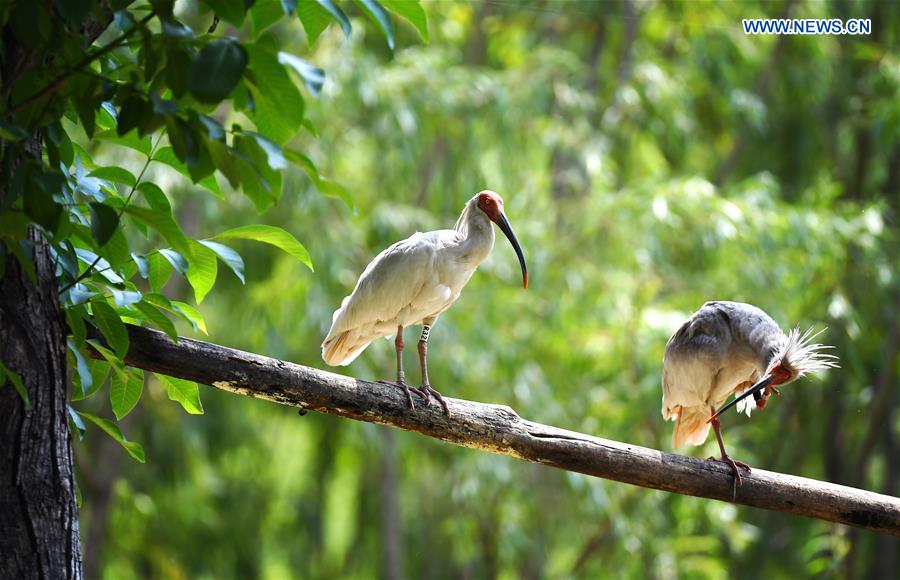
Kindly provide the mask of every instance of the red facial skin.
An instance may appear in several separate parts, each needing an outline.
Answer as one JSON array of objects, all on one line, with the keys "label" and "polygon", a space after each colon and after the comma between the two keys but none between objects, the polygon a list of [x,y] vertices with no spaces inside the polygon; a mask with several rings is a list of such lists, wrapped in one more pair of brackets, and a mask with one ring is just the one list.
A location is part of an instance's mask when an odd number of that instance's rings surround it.
[{"label": "red facial skin", "polygon": [[762,397],[756,404],[758,409],[764,409],[767,403],[767,399],[773,392],[777,395],[781,395],[776,385],[781,385],[790,381],[792,377],[792,373],[785,368],[781,363],[777,363],[772,369],[769,374],[773,377],[772,383],[763,390]]},{"label": "red facial skin", "polygon": [[483,192],[479,194],[477,205],[492,221],[496,221],[497,217],[501,213],[504,202],[500,196],[492,192]]}]

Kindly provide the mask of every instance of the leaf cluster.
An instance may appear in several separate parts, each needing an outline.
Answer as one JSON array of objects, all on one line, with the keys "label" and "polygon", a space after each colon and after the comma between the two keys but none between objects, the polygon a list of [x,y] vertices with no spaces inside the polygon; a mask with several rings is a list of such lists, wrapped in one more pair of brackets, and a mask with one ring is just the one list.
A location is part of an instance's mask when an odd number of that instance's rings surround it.
[{"label": "leaf cluster", "polygon": [[[324,177],[296,143],[316,136],[316,129],[306,115],[306,103],[319,95],[325,82],[325,71],[298,55],[281,49],[280,27],[298,17],[311,47],[332,22],[348,36],[353,26],[343,9],[333,0],[308,2],[204,0],[191,7],[176,7],[174,0],[129,1],[69,0],[48,2],[2,2],[0,20],[5,42],[0,53],[0,252],[0,277],[8,259],[17,260],[36,283],[31,256],[45,247],[54,262],[60,302],[69,328],[68,355],[74,371],[72,401],[79,402],[106,388],[112,412],[119,421],[140,401],[145,376],[123,362],[129,346],[125,323],[153,326],[177,340],[176,321],[205,333],[206,323],[197,307],[214,286],[222,263],[244,284],[245,262],[232,243],[250,239],[280,248],[313,270],[310,254],[291,232],[276,226],[246,223],[197,240],[185,234],[177,209],[160,176],[170,169],[225,203],[228,191],[242,192],[260,214],[276,205],[285,193],[283,173],[290,165],[300,166],[321,191],[349,199],[344,189]],[[358,2],[384,33],[389,47],[394,47],[394,28],[388,9],[411,22],[427,38],[426,18],[418,2]],[[189,413],[202,413],[197,384],[159,376],[169,396]],[[106,419],[70,407],[73,425],[82,433],[86,417],[122,444],[133,457],[143,461],[143,452]],[[193,290],[195,305],[174,299],[168,288],[177,272]],[[14,371],[0,365],[0,383],[11,381],[27,403],[27,389]],[[42,233],[42,242],[28,242],[27,231],[34,227]],[[104,340],[94,340],[91,329],[96,329]]]}]

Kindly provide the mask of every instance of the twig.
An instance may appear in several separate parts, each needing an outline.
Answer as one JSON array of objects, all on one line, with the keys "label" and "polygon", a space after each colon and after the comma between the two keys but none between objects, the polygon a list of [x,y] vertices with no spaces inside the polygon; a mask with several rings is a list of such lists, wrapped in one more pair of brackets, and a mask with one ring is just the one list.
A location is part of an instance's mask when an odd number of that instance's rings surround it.
[{"label": "twig", "polygon": [[[120,221],[125,210],[128,206],[135,192],[151,162],[153,161],[153,156],[162,138],[162,132],[157,138],[156,143],[152,146],[151,151],[147,156],[147,159],[136,179],[135,183],[132,187],[123,205],[119,210],[118,215]],[[76,285],[90,275],[102,258],[99,254],[97,257],[75,280],[68,284],[59,291],[59,295],[61,295]]]},{"label": "twig", "polygon": [[68,69],[63,71],[50,83],[20,102],[10,106],[9,112],[15,113],[19,111],[57,89],[71,76],[85,66],[123,44],[139,27],[145,24],[156,15],[155,11],[151,11],[142,19],[136,24],[127,30],[121,35],[102,48],[94,52],[87,55],[80,61]]}]

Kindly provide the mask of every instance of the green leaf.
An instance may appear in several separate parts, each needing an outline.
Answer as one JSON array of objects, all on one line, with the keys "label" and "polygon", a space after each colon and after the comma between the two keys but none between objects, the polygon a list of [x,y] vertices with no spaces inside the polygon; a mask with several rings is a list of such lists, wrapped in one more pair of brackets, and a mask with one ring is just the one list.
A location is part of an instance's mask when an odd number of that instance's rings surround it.
[{"label": "green leaf", "polygon": [[426,14],[418,0],[382,0],[383,5],[390,10],[410,22],[417,30],[422,39],[427,43],[429,39]]},{"label": "green leaf", "polygon": [[84,411],[77,411],[81,416],[89,420],[99,427],[115,440],[120,443],[133,458],[142,463],[146,462],[144,451],[141,445],[135,442],[128,441],[118,426],[110,420],[105,419]]},{"label": "green leaf", "polygon": [[351,33],[351,24],[345,13],[339,8],[333,0],[316,0],[318,4],[331,14],[333,18],[337,20],[341,26],[346,37],[349,38]]},{"label": "green leaf", "polygon": [[70,417],[77,431],[80,440],[82,440],[86,430],[86,427],[80,415],[70,406],[72,405],[67,405],[67,410]]},{"label": "green leaf", "polygon": [[111,293],[113,294],[114,302],[117,307],[127,307],[132,304],[139,302],[142,298],[142,294],[138,291],[134,290],[119,290],[114,288],[110,288]]},{"label": "green leaf", "polygon": [[119,224],[119,215],[113,208],[105,204],[96,202],[89,202],[89,209],[91,216],[91,227],[92,233],[99,246],[103,246],[109,241]]},{"label": "green leaf", "polygon": [[259,134],[254,132],[246,132],[256,139],[257,143],[265,153],[269,167],[274,170],[282,170],[287,168],[288,164],[280,147],[273,142]]},{"label": "green leaf", "polygon": [[178,335],[173,322],[159,309],[155,305],[148,303],[146,300],[135,304],[135,308],[143,314],[155,326],[164,332],[175,341],[178,342]]},{"label": "green leaf", "polygon": [[329,12],[320,4],[314,1],[302,0],[296,12],[306,34],[308,46],[312,47],[322,33],[327,27],[331,20]]},{"label": "green leaf", "polygon": [[153,160],[168,165],[192,181],[205,188],[221,199],[225,199],[213,175],[209,175],[196,182],[190,168],[178,159],[172,147],[163,147],[154,154]]},{"label": "green leaf", "polygon": [[189,265],[188,261],[178,252],[167,248],[158,250],[158,251],[162,256],[166,258],[169,262],[177,271],[183,275],[187,272]]},{"label": "green leaf", "polygon": [[152,143],[149,136],[140,137],[136,131],[131,131],[121,136],[114,130],[107,130],[96,135],[95,137],[112,143],[127,147],[149,156],[152,149]]},{"label": "green leaf", "polygon": [[[102,387],[108,376],[112,367],[109,362],[98,360],[94,360],[89,362],[92,386],[85,393],[73,393],[71,400],[76,401],[86,399],[90,397],[98,391]],[[116,356],[109,352],[110,356]],[[124,365],[121,370],[124,372]]]},{"label": "green leaf", "polygon": [[284,11],[278,3],[273,1],[258,1],[253,4],[249,11],[251,18],[252,29],[254,37],[259,37],[261,32],[281,20],[284,16]]},{"label": "green leaf", "polygon": [[201,401],[200,401],[198,384],[194,382],[157,373],[153,373],[156,377],[166,388],[169,399],[180,403],[184,409],[190,414],[202,414],[204,413]]},{"label": "green leaf", "polygon": [[238,42],[228,39],[219,39],[208,44],[198,53],[191,66],[188,76],[188,88],[191,93],[198,101],[206,103],[217,103],[226,98],[239,82],[248,64],[248,53]]},{"label": "green leaf", "polygon": [[136,189],[141,192],[152,209],[168,211],[171,212],[171,205],[162,189],[153,182],[145,181],[138,185]]},{"label": "green leaf", "polygon": [[190,246],[187,238],[173,217],[171,211],[147,208],[133,205],[125,207],[126,212],[160,233],[173,247],[190,260]]},{"label": "green leaf", "polygon": [[255,111],[247,112],[258,131],[279,144],[283,144],[294,136],[300,128],[304,113],[304,98],[284,67],[279,61],[277,53],[257,44],[248,46],[251,90],[255,103]]},{"label": "green leaf", "polygon": [[173,271],[173,267],[167,258],[160,253],[156,252],[147,257],[148,265],[148,278],[151,288],[155,292],[159,292],[170,278]]},{"label": "green leaf", "polygon": [[199,330],[206,334],[208,334],[207,328],[204,319],[198,310],[192,306],[183,302],[176,301],[172,301],[173,308],[180,314],[190,323],[191,323],[195,331]]},{"label": "green leaf", "polygon": [[87,343],[91,345],[106,361],[114,372],[124,378],[126,371],[123,361],[114,353],[101,344],[100,342],[94,339],[88,339]]},{"label": "green leaf", "polygon": [[315,66],[303,59],[289,53],[282,51],[278,53],[278,61],[282,64],[291,67],[303,80],[307,87],[314,96],[318,96],[325,81],[325,74],[323,70]]},{"label": "green leaf", "polygon": [[194,256],[187,271],[187,278],[194,290],[194,295],[197,305],[201,303],[216,282],[216,276],[218,273],[218,263],[214,252],[202,244],[191,240],[191,245]]},{"label": "green leaf", "polygon": [[357,0],[357,3],[361,5],[369,15],[381,28],[385,34],[388,46],[393,51],[395,46],[393,25],[391,21],[390,16],[381,4],[376,0]]},{"label": "green leaf", "polygon": [[123,184],[129,186],[135,186],[136,182],[135,176],[127,170],[120,167],[111,166],[107,167],[101,167],[94,170],[89,173],[89,177],[93,177],[114,182]]},{"label": "green leaf", "polygon": [[73,306],[65,309],[66,319],[68,327],[72,334],[75,344],[80,346],[84,343],[86,336],[86,329],[84,321],[84,317],[86,313],[83,306]]},{"label": "green leaf", "polygon": [[124,228],[118,226],[114,231],[110,239],[100,249],[100,254],[107,259],[114,270],[119,271],[126,265],[130,258],[128,243],[124,233]]},{"label": "green leaf", "polygon": [[199,242],[213,251],[229,266],[242,283],[246,283],[244,273],[244,262],[240,255],[234,250],[229,247],[219,243],[208,240],[199,240]]},{"label": "green leaf", "polygon": [[143,374],[139,371],[126,370],[124,377],[120,374],[115,374],[111,377],[110,384],[110,398],[111,406],[117,420],[121,420],[132,410],[139,400],[143,389]]},{"label": "green leaf", "polygon": [[79,390],[79,394],[83,397],[86,392],[91,389],[93,382],[89,364],[84,356],[73,340],[69,338],[67,345],[75,360],[77,373],[73,378],[73,382]]},{"label": "green leaf", "polygon": [[89,265],[94,265],[94,271],[93,275],[99,274],[113,284],[121,284],[125,280],[115,272],[108,261],[100,257],[93,252],[80,248],[75,248],[75,252],[79,260]]},{"label": "green leaf", "polygon": [[128,352],[129,344],[129,337],[125,326],[116,312],[109,304],[104,301],[91,301],[92,312],[94,316],[94,320],[108,343],[119,359],[123,359]]},{"label": "green leaf", "polygon": [[239,28],[243,22],[245,15],[244,1],[228,0],[203,0],[203,2],[211,8],[220,18],[233,24]]},{"label": "green leaf", "polygon": [[0,364],[0,386],[5,385],[8,379],[10,381],[22,400],[26,408],[30,408],[30,402],[27,391],[19,374],[5,366],[1,361]]},{"label": "green leaf", "polygon": [[253,201],[257,211],[261,213],[269,208],[277,201],[281,194],[282,176],[280,172],[270,168],[267,154],[255,139],[243,134],[236,134],[233,140],[234,146],[234,155],[240,175],[243,193]]},{"label": "green leaf", "polygon": [[269,225],[255,224],[229,229],[217,235],[212,239],[245,239],[254,240],[273,245],[294,256],[313,271],[313,266],[307,250],[294,236],[281,228]]},{"label": "green leaf", "polygon": [[145,256],[132,252],[131,255],[132,258],[137,267],[139,273],[142,278],[147,279],[149,278],[149,261]]}]

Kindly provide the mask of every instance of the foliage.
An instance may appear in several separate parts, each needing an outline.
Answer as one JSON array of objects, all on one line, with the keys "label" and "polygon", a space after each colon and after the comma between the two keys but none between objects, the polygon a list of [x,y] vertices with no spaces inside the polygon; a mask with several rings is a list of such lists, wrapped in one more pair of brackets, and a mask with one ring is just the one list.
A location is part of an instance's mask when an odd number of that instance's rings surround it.
[{"label": "foliage", "polygon": [[[118,422],[129,414],[141,398],[145,376],[123,362],[129,343],[125,323],[150,325],[177,339],[173,317],[205,332],[205,320],[195,306],[171,299],[174,271],[185,277],[199,305],[216,282],[220,260],[244,283],[244,258],[222,241],[253,240],[276,246],[313,269],[307,249],[286,229],[264,224],[242,225],[208,236],[189,237],[166,189],[166,170],[174,170],[223,202],[231,190],[245,193],[260,214],[278,203],[284,193],[282,172],[296,160],[330,194],[337,189],[293,143],[316,129],[307,117],[301,84],[315,97],[324,83],[324,71],[297,55],[279,49],[286,25],[297,20],[321,33],[335,19],[348,35],[352,30],[344,12],[333,1],[310,2],[296,13],[296,2],[261,0],[254,2],[206,1],[176,10],[175,0],[121,1],[5,2],[0,7],[0,24],[11,33],[2,55],[4,72],[0,110],[0,178],[5,185],[0,201],[0,265],[10,256],[29,269],[34,246],[25,236],[29,227],[39,229],[56,264],[61,306],[72,334],[67,347],[75,371],[73,401],[85,401],[101,391],[107,377],[110,406]],[[170,397],[192,414],[203,413],[197,384],[161,376]],[[110,421],[70,407],[73,424],[80,429],[84,416],[121,443],[131,455],[143,462],[143,452]],[[395,39],[389,14],[378,1],[365,2],[392,47]],[[424,30],[425,16],[417,2],[405,2],[391,9]],[[0,365],[4,384],[8,378],[27,403],[27,394],[17,374]],[[94,340],[90,326],[98,329],[109,348]],[[88,349],[99,351],[102,360],[88,362]]]},{"label": "foliage", "polygon": [[[672,427],[659,417],[661,359],[666,340],[687,315],[709,299],[737,299],[760,305],[784,326],[828,326],[826,341],[836,345],[843,368],[790,386],[763,414],[722,420],[731,454],[755,466],[897,494],[897,369],[896,351],[898,275],[898,15],[891,3],[792,3],[799,17],[871,17],[882,25],[876,38],[744,37],[741,17],[778,17],[784,3],[493,2],[428,4],[431,43],[399,50],[392,58],[362,34],[344,40],[337,29],[320,35],[313,60],[330,73],[318,106],[307,113],[321,134],[306,152],[322,172],[338,177],[352,193],[356,211],[320,196],[293,171],[284,180],[298,194],[285,199],[270,223],[318,232],[306,243],[318,267],[316,277],[301,276],[288,258],[252,253],[246,275],[260,281],[245,288],[231,282],[204,303],[211,340],[321,368],[319,345],[334,311],[374,253],[412,232],[451,226],[466,199],[485,186],[500,192],[529,261],[533,284],[524,292],[517,280],[515,255],[501,243],[431,333],[430,381],[446,395],[512,405],[524,418],[669,451]],[[103,560],[107,575],[298,577],[445,577],[722,577],[891,576],[881,555],[897,549],[896,543],[822,522],[645,490],[534,466],[383,429],[256,402],[236,404],[233,394],[204,391],[205,416],[186,420],[169,412],[158,384],[149,383],[149,401],[135,427],[154,459],[145,466],[126,466],[112,490],[111,527],[129,532],[107,539]],[[394,353],[389,341],[377,341],[344,372],[366,379],[391,377]],[[249,208],[231,207],[209,219],[232,223]],[[714,439],[702,448],[680,450],[703,458],[716,452]],[[189,211],[211,216],[209,201],[198,201]],[[414,354],[407,358],[408,380],[418,379]],[[107,487],[86,492],[88,510]],[[389,557],[391,544],[400,551],[400,565]],[[92,448],[91,463],[105,457]]]},{"label": "foliage", "polygon": [[[900,20],[895,2],[595,2],[491,0],[473,3],[427,2],[430,44],[412,46],[419,31],[395,19],[393,54],[368,10],[350,3],[296,2],[299,19],[266,28],[267,13],[242,23],[246,35],[268,30],[278,51],[303,57],[329,73],[316,104],[303,109],[300,137],[281,151],[294,168],[283,170],[278,207],[258,220],[300,233],[317,269],[310,277],[293,256],[243,246],[239,270],[250,283],[223,276],[197,312],[185,310],[194,290],[164,255],[146,251],[152,296],[171,275],[165,296],[216,342],[321,368],[319,344],[340,301],[374,253],[411,232],[452,226],[465,200],[484,186],[499,191],[528,257],[533,284],[521,290],[513,253],[501,243],[431,333],[430,380],[447,395],[511,405],[525,418],[668,451],[672,428],[659,417],[661,358],[666,339],[705,299],[737,299],[759,304],[784,326],[829,326],[823,341],[836,345],[843,369],[794,384],[751,420],[733,414],[722,421],[730,452],[753,466],[899,494],[897,333],[900,284],[898,107]],[[895,541],[817,521],[646,490],[534,466],[368,425],[308,414],[202,387],[204,415],[187,417],[166,381],[146,377],[140,405],[123,420],[127,432],[147,450],[142,466],[94,436],[78,447],[86,565],[107,577],[627,577],[897,577],[889,556],[900,552]],[[262,197],[236,196],[221,182],[228,204],[164,173],[155,180],[172,200],[173,219],[201,239],[245,223]],[[872,37],[744,37],[741,17],[780,17],[786,10],[798,17],[871,17]],[[393,349],[379,340],[343,372],[371,380],[392,375]],[[140,161],[96,140],[82,147],[95,159],[109,154],[107,166],[140,168]],[[297,112],[279,109],[279,117],[258,119],[277,130]],[[702,458],[716,452],[713,442],[682,451]],[[417,378],[414,354],[407,359],[409,381]],[[92,390],[107,382],[92,371]]]}]

